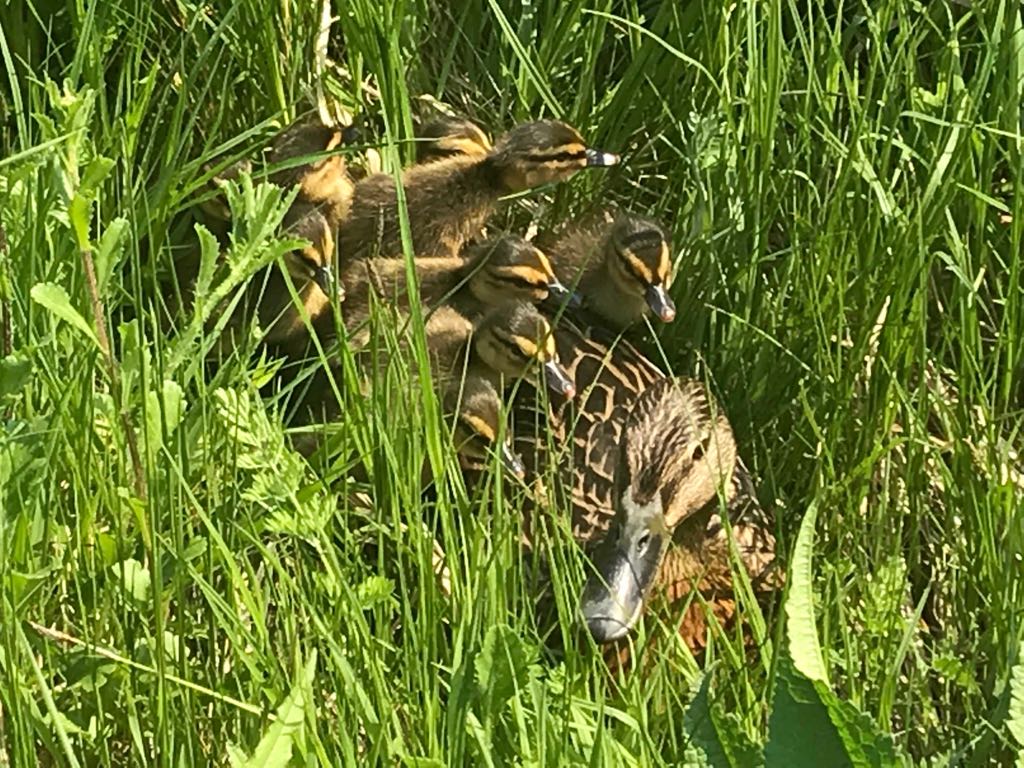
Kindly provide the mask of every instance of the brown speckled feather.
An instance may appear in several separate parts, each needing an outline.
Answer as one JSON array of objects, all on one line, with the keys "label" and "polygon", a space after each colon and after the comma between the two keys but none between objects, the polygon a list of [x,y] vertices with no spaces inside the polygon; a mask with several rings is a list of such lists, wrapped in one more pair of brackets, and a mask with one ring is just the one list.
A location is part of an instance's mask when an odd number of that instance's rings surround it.
[{"label": "brown speckled feather", "polygon": [[[579,394],[573,402],[553,404],[546,414],[531,389],[521,392],[514,406],[514,444],[531,476],[553,477],[560,489],[546,489],[544,507],[561,498],[572,501],[572,535],[587,548],[601,540],[613,518],[614,476],[626,419],[639,394],[666,375],[623,338],[614,337],[598,327],[561,318],[554,329],[560,359],[574,377]],[[695,587],[718,614],[718,605],[733,604],[727,532],[719,513],[717,498],[679,525],[674,534],[675,545],[667,554],[656,591],[671,604],[686,600]],[[772,522],[757,500],[746,468],[738,458],[730,486],[725,491],[732,536],[756,590],[777,588],[779,579],[773,568],[775,548]],[[682,629],[686,641],[695,649],[703,646],[705,630],[704,609],[697,599],[689,607]],[[545,439],[545,424],[552,438]]]}]

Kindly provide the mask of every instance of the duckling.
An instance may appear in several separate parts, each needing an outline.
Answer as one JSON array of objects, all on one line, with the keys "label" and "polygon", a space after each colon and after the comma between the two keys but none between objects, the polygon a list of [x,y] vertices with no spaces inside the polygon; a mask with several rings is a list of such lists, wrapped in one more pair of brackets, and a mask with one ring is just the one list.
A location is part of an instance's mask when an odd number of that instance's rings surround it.
[{"label": "duckling", "polygon": [[[427,345],[431,352],[435,374],[441,382],[447,383],[472,376],[479,376],[487,380],[500,392],[513,380],[521,379],[538,388],[542,377],[548,389],[561,398],[568,400],[575,396],[575,385],[560,363],[555,346],[552,328],[545,317],[530,302],[510,301],[492,310],[475,325],[449,305],[441,307],[431,315],[425,326]],[[543,374],[538,375],[538,363]]]},{"label": "duckling", "polygon": [[[466,242],[478,235],[503,195],[523,191],[545,183],[566,180],[583,168],[609,166],[619,162],[616,155],[588,148],[577,131],[565,123],[548,120],[519,125],[502,137],[486,155],[464,155],[413,166],[405,171],[402,177],[414,253],[436,255],[439,249],[449,255],[458,254]],[[394,257],[402,254],[398,207],[394,179],[389,174],[376,174],[357,183],[351,212],[342,225],[339,251],[343,259],[364,258],[368,256]]]},{"label": "duckling", "polygon": [[487,155],[493,148],[489,138],[480,127],[470,121],[456,118],[443,117],[425,123],[417,133],[417,163],[422,164],[459,156],[481,158]]},{"label": "duckling", "polygon": [[567,285],[576,287],[586,307],[616,331],[621,331],[639,321],[652,310],[659,321],[670,322],[675,318],[676,308],[668,292],[673,277],[670,244],[662,229],[654,222],[628,213],[622,214],[568,230],[556,238],[539,239],[537,244],[549,254],[559,276]]},{"label": "duckling", "polygon": [[444,400],[445,411],[455,415],[453,441],[465,469],[476,470],[483,467],[497,446],[501,461],[506,470],[517,477],[521,477],[526,473],[521,460],[511,448],[511,441],[507,438],[498,445],[498,437],[503,425],[501,402],[496,390],[489,380],[479,375],[470,375],[458,384],[449,387]]},{"label": "duckling", "polygon": [[351,205],[354,188],[343,156],[336,154],[296,165],[298,159],[336,150],[344,142],[341,129],[325,126],[316,116],[295,121],[273,140],[267,158],[272,167],[278,168],[267,177],[271,182],[283,187],[299,186],[297,200],[317,207],[332,229],[336,229],[348,213]]},{"label": "duckling", "polygon": [[[308,202],[295,202],[284,218],[282,227],[287,236],[310,241],[309,246],[287,253],[283,260],[302,309],[295,302],[284,275],[274,269],[268,278],[257,303],[257,309],[262,326],[267,329],[265,342],[287,352],[286,347],[296,347],[288,353],[296,355],[304,348],[309,334],[303,314],[313,322],[320,318],[329,310],[335,291],[333,264],[335,252],[334,229],[318,205]],[[343,300],[344,292],[339,288],[338,301]]]},{"label": "duckling", "polygon": [[[550,300],[561,302],[572,299],[572,294],[556,277],[550,262],[545,254],[518,236],[505,235],[468,246],[460,257],[423,259],[415,264],[420,300],[425,308],[434,308],[447,300],[470,320],[477,320],[487,310],[504,301],[522,300],[537,304]],[[373,291],[381,298],[404,310],[408,309],[406,265],[403,259],[366,259],[350,264],[342,274],[341,282],[345,286],[347,318],[352,319],[365,315],[369,304],[369,291]]]}]

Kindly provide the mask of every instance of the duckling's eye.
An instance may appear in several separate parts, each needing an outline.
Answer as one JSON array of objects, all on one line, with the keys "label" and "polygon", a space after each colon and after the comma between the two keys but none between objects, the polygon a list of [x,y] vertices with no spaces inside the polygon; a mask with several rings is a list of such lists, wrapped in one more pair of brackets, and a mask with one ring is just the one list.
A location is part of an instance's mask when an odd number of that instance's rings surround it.
[{"label": "duckling's eye", "polygon": [[510,278],[506,278],[506,282],[517,287],[529,291],[533,291],[544,286],[528,279],[524,277],[512,277]]},{"label": "duckling's eye", "polygon": [[302,257],[302,261],[303,263],[311,273],[316,271],[320,268],[320,264],[318,261],[307,255],[303,254]]},{"label": "duckling's eye", "polygon": [[705,455],[705,448],[703,443],[698,443],[693,452],[691,458],[692,461],[695,462],[702,460]]},{"label": "duckling's eye", "polygon": [[543,154],[535,154],[530,156],[530,159],[535,162],[542,163],[576,162],[585,161],[586,157],[585,151],[564,151],[562,152]]}]

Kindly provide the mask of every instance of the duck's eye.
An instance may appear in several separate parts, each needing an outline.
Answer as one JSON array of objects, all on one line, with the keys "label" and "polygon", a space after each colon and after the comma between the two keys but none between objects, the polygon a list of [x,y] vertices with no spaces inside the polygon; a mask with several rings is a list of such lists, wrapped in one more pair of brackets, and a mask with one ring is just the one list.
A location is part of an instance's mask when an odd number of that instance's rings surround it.
[{"label": "duck's eye", "polygon": [[691,458],[692,461],[695,462],[702,460],[705,455],[705,448],[703,443],[698,443],[693,452]]},{"label": "duck's eye", "polygon": [[311,274],[319,270],[321,266],[318,260],[309,255],[306,251],[296,251],[295,253],[298,259],[302,264]]},{"label": "duck's eye", "polygon": [[516,277],[506,277],[505,279],[506,283],[528,291],[533,291],[546,286],[537,283],[527,278],[518,276]]},{"label": "duck's eye", "polygon": [[586,161],[586,155],[585,151],[565,151],[546,154],[539,154],[531,155],[531,160],[540,163],[580,162]]}]

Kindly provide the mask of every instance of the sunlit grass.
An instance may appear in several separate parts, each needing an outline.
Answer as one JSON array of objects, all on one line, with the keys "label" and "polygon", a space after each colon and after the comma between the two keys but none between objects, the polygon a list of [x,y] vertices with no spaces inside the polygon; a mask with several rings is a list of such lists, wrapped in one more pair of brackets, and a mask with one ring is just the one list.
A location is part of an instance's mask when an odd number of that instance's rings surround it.
[{"label": "sunlit grass", "polygon": [[[270,362],[241,352],[214,369],[201,363],[212,338],[205,321],[170,329],[160,289],[192,227],[186,213],[217,164],[254,154],[276,127],[314,106],[320,9],[311,3],[31,3],[0,8],[0,52],[8,74],[0,87],[0,217],[8,246],[0,255],[0,293],[5,309],[0,355],[0,754],[13,765],[227,764],[229,754],[253,756],[278,710],[286,742],[310,764],[680,764],[701,728],[689,704],[700,667],[672,634],[673,615],[649,616],[635,639],[644,671],[615,679],[573,622],[583,562],[563,520],[540,546],[550,566],[557,627],[543,625],[536,563],[521,552],[518,491],[511,482],[466,489],[416,365],[393,365],[363,398],[350,355],[337,374],[342,417],[330,429],[330,446],[307,462],[294,453],[282,422],[295,394],[274,390]],[[574,123],[596,145],[624,154],[623,166],[518,200],[496,226],[547,226],[596,205],[618,203],[663,220],[674,232],[679,320],[647,345],[654,359],[708,380],[729,415],[763,501],[778,515],[781,555],[787,559],[805,510],[817,508],[813,564],[815,617],[831,686],[917,761],[1008,763],[1017,749],[1006,728],[1009,674],[1021,641],[1021,452],[1024,352],[1019,192],[1024,33],[1014,4],[675,3],[671,2],[405,3],[337,3],[322,90],[360,118],[362,145],[378,147],[387,166],[409,159],[419,94],[433,94],[497,133],[518,120],[555,115]],[[741,742],[764,743],[779,658],[719,635],[708,652],[710,709],[732,740],[727,761],[746,765]],[[211,272],[209,290],[229,302],[245,278],[276,257],[274,190],[257,187],[253,201],[236,200],[235,261]],[[122,402],[114,402],[101,355],[86,329],[30,297],[34,286],[52,282],[92,328],[75,221],[87,224],[120,371]],[[147,499],[138,499],[122,416],[137,431]],[[444,549],[449,585],[436,574],[435,546]],[[780,650],[778,614],[766,629]],[[394,330],[381,328],[380,344],[395,345]]]}]

